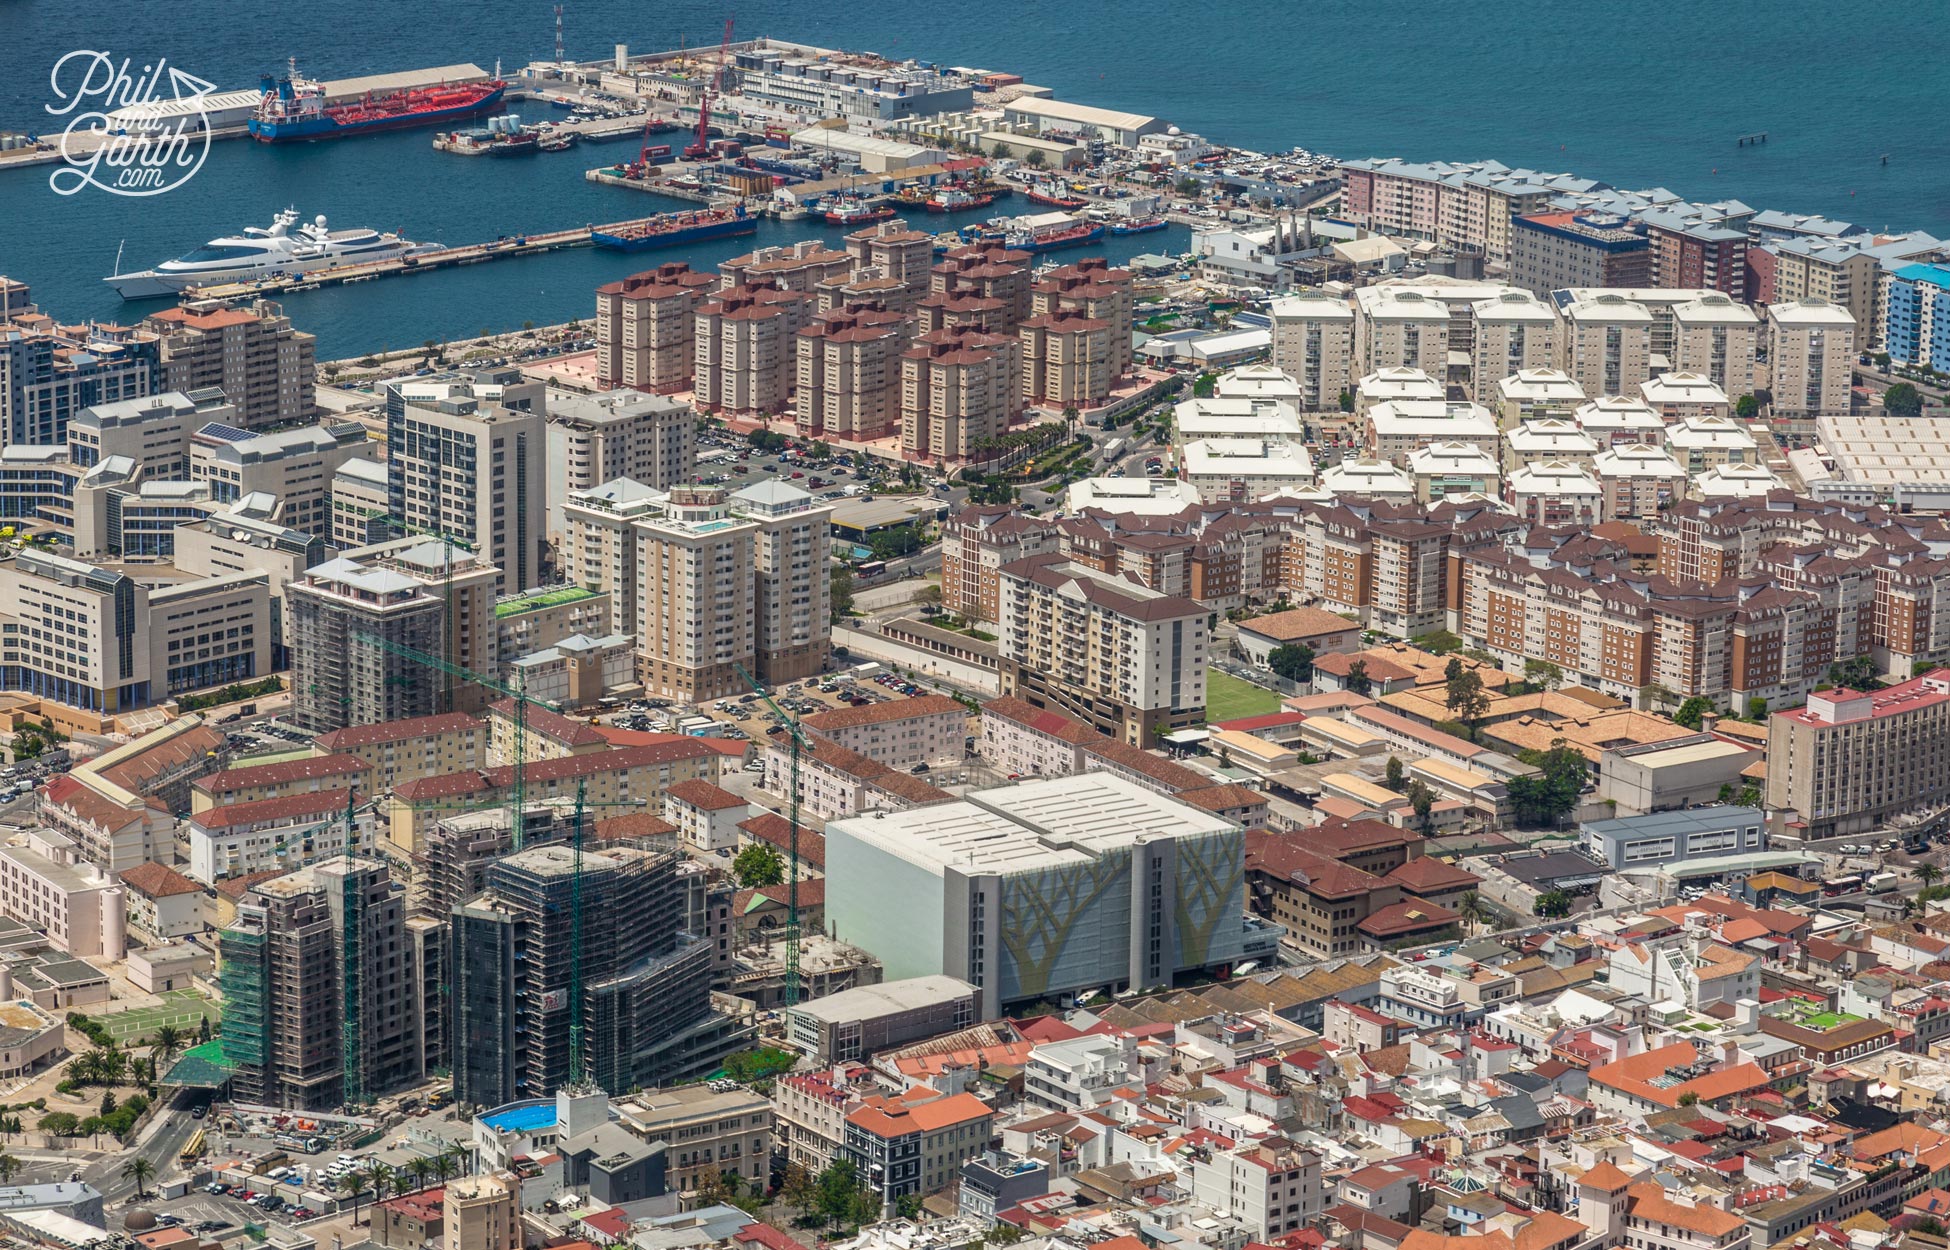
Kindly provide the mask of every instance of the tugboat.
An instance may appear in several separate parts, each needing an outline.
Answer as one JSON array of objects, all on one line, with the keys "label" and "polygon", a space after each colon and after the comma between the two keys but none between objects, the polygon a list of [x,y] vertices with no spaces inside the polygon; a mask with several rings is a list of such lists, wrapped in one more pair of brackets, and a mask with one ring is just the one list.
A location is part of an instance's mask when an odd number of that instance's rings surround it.
[{"label": "tugboat", "polygon": [[1132,235],[1165,229],[1169,223],[1164,217],[1143,217],[1110,222],[1108,232],[1113,235]]},{"label": "tugboat", "polygon": [[947,187],[939,190],[922,204],[926,211],[933,213],[951,213],[986,208],[994,202],[994,196],[990,194],[974,194],[960,187]]},{"label": "tugboat", "polygon": [[1088,206],[1087,200],[1064,194],[1052,184],[1044,183],[1031,188],[1026,193],[1026,197],[1029,202],[1069,211],[1081,210]]},{"label": "tugboat", "polygon": [[839,196],[825,203],[822,215],[828,223],[844,226],[862,225],[892,218],[897,214],[892,206],[875,206],[855,196]]}]

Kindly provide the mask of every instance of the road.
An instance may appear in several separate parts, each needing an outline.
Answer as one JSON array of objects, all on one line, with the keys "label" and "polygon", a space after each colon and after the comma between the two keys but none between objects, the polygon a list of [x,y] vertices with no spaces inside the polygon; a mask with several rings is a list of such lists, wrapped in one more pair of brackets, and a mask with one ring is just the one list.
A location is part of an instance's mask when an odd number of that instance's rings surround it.
[{"label": "road", "polygon": [[180,1150],[201,1124],[190,1115],[188,1108],[196,1097],[190,1094],[179,1094],[176,1101],[182,1103],[182,1109],[161,1111],[140,1130],[135,1150],[117,1151],[81,1169],[81,1179],[102,1192],[105,1207],[114,1207],[135,1194],[136,1182],[121,1175],[123,1167],[137,1156],[147,1159],[154,1167],[153,1178],[159,1179],[175,1171]]}]

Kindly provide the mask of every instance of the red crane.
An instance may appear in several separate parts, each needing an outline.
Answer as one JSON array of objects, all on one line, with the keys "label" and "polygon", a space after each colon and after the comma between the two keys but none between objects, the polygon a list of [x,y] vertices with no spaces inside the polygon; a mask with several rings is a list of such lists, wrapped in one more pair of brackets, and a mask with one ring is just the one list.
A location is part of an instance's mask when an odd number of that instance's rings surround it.
[{"label": "red crane", "polygon": [[683,156],[689,160],[704,159],[712,155],[708,132],[713,96],[722,94],[723,84],[728,65],[735,18],[727,16],[718,66],[700,97],[699,116],[694,142],[684,149]]}]

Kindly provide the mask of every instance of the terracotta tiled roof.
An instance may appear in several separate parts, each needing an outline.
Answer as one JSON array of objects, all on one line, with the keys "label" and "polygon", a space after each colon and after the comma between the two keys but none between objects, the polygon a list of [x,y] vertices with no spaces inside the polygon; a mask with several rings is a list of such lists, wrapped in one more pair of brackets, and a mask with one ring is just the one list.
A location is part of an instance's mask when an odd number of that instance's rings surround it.
[{"label": "terracotta tiled roof", "polygon": [[983,716],[995,715],[1073,745],[1089,744],[1108,740],[1105,736],[1078,721],[1049,710],[1039,708],[1015,696],[1003,696],[982,703]]},{"label": "terracotta tiled roof", "polygon": [[948,696],[930,695],[870,704],[862,707],[845,707],[807,717],[801,722],[804,727],[828,733],[847,728],[927,716],[966,715],[966,707]]},{"label": "terracotta tiled roof", "polygon": [[709,782],[698,779],[692,779],[673,784],[667,791],[668,796],[694,807],[708,811],[739,809],[749,806],[747,800]]},{"label": "terracotta tiled roof", "polygon": [[[738,827],[754,839],[771,844],[783,852],[791,846],[790,825],[786,818],[767,812],[740,823]],[[798,856],[804,864],[823,871],[825,842],[824,835],[802,824],[798,836]]]},{"label": "terracotta tiled roof", "polygon": [[[603,743],[608,740],[594,727],[589,724],[531,704],[528,708],[524,719],[526,732],[536,733],[571,747],[585,746]],[[512,720],[515,706],[512,699],[504,699],[491,706],[489,711]]]},{"label": "terracotta tiled roof", "polygon": [[1278,641],[1310,638],[1328,634],[1358,632],[1361,626],[1332,612],[1310,607],[1300,607],[1243,621],[1239,625],[1240,632],[1251,632]]},{"label": "terracotta tiled roof", "polygon": [[369,725],[353,726],[321,734],[314,740],[318,747],[329,752],[352,752],[361,747],[482,728],[484,723],[475,716],[464,713],[445,713]]},{"label": "terracotta tiled roof", "polygon": [[200,893],[203,888],[200,884],[169,866],[153,862],[146,862],[121,872],[120,877],[122,884],[152,898],[157,898]]},{"label": "terracotta tiled roof", "polygon": [[340,788],[214,807],[192,817],[192,823],[205,830],[220,830],[308,816],[322,816],[346,811],[350,797],[355,807],[358,801],[354,791]]},{"label": "terracotta tiled roof", "polygon": [[341,753],[232,769],[203,778],[194,783],[196,788],[214,796],[254,787],[298,781],[351,776],[365,773],[370,766],[364,760],[354,755]]}]

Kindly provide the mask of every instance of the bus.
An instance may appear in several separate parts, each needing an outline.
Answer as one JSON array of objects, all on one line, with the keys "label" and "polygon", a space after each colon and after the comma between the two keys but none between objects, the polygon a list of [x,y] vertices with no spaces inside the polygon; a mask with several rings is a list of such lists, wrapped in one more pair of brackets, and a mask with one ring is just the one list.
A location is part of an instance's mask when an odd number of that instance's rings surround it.
[{"label": "bus", "polygon": [[872,578],[885,572],[887,566],[885,560],[868,560],[855,566],[854,572],[857,577],[864,578]]},{"label": "bus", "polygon": [[1863,878],[1858,874],[1825,881],[1821,890],[1825,897],[1834,897],[1859,891],[1863,883]]}]

